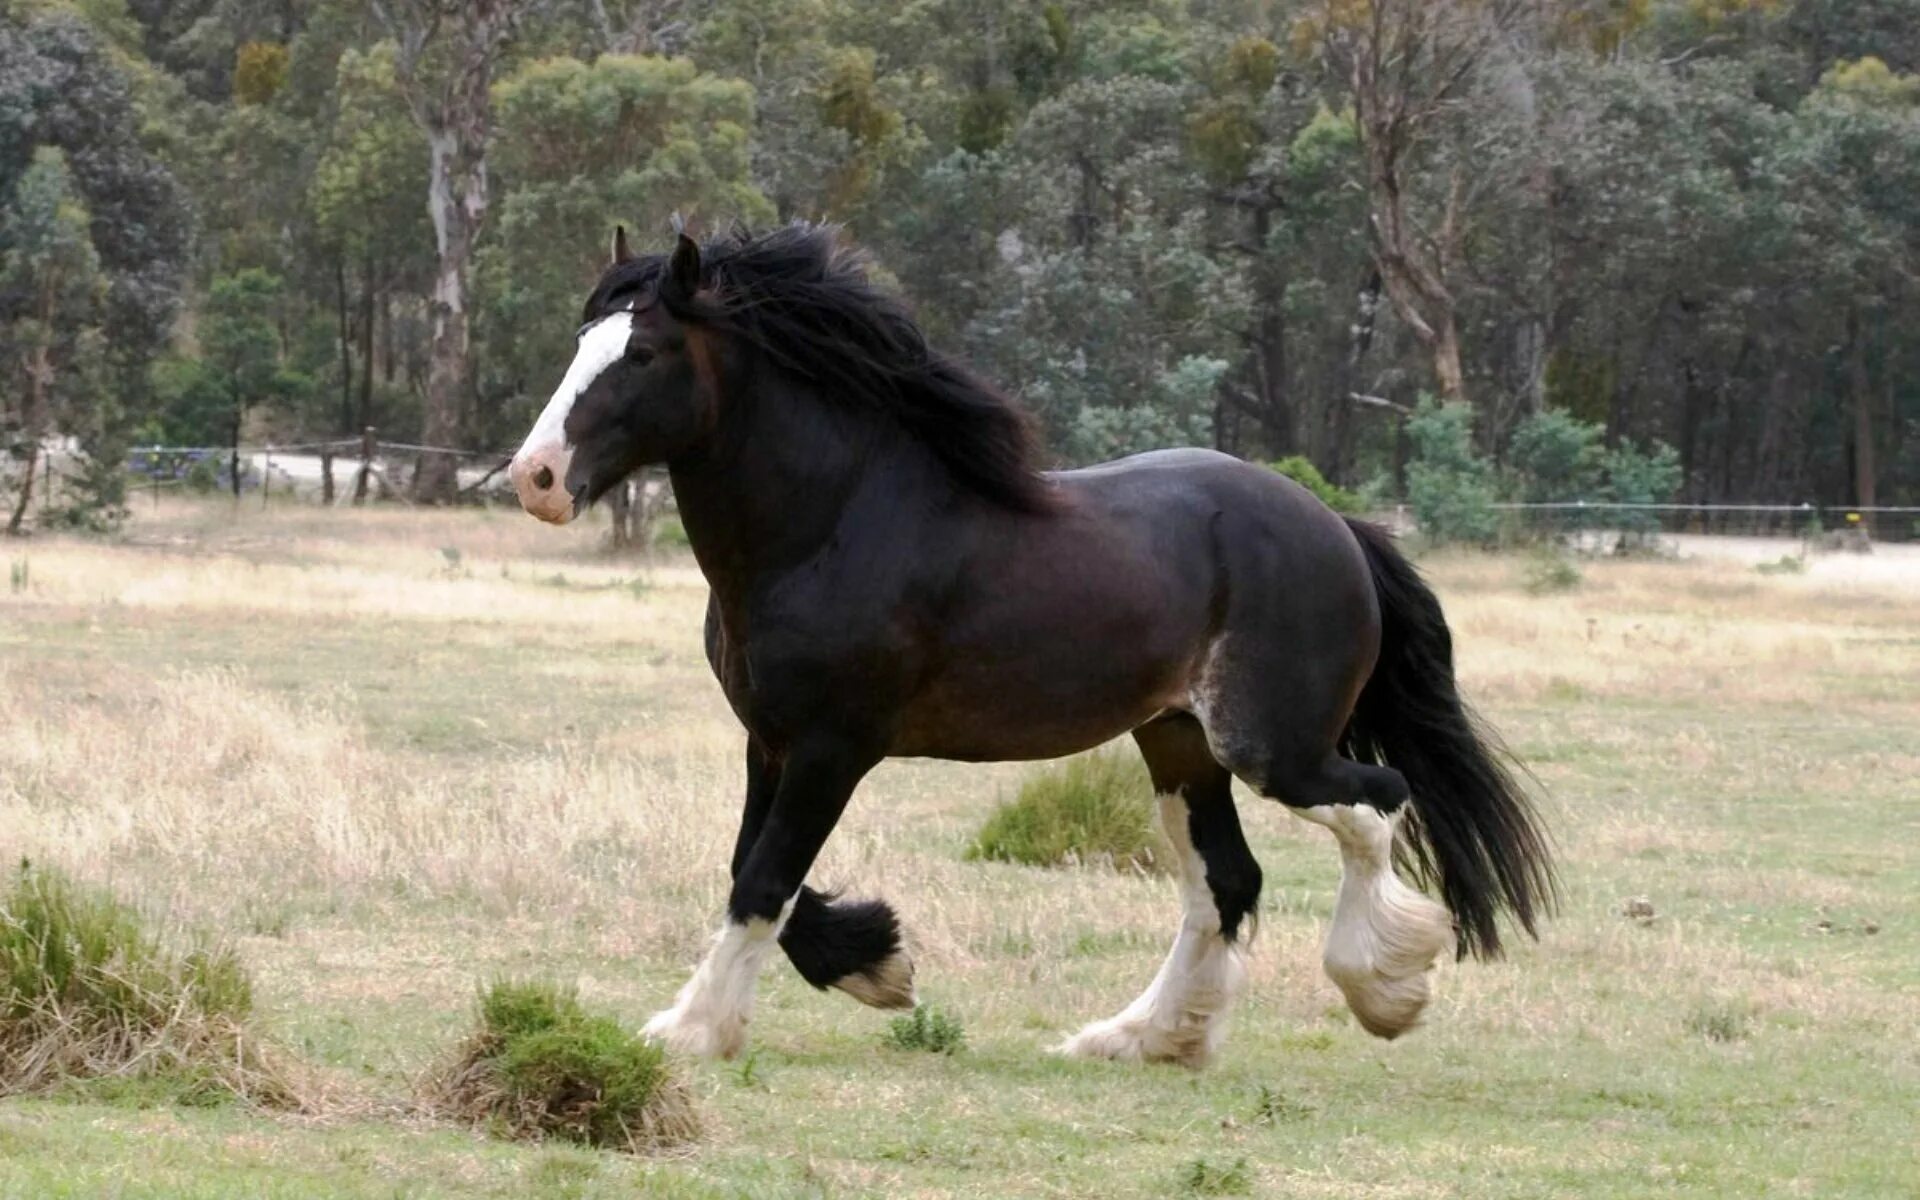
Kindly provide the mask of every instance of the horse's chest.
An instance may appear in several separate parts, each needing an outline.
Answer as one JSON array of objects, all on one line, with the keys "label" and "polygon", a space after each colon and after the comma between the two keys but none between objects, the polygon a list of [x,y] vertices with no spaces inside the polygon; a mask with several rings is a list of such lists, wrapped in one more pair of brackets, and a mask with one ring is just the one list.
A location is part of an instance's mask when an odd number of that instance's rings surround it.
[{"label": "horse's chest", "polygon": [[777,742],[810,729],[835,726],[846,732],[876,731],[884,727],[904,696],[915,656],[905,640],[888,636],[886,628],[846,621],[795,620],[788,618],[734,623],[725,621],[709,636],[709,661],[733,711],[752,732]]}]

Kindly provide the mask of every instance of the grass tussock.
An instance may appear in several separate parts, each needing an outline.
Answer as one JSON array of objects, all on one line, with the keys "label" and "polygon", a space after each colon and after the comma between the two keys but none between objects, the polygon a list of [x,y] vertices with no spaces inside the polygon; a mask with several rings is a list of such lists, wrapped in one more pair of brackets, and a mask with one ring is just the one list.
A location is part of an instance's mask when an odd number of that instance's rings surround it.
[{"label": "grass tussock", "polygon": [[891,1049],[952,1055],[961,1049],[965,1042],[964,1028],[958,1018],[926,1005],[919,1005],[912,1012],[894,1018],[883,1036],[883,1043]]},{"label": "grass tussock", "polygon": [[0,902],[0,1094],[83,1088],[101,1097],[207,1105],[236,1099],[277,1108],[303,1108],[302,1092],[289,1067],[254,1031],[252,981],[228,948],[177,949],[150,933],[136,911],[104,891],[83,887],[58,872],[21,862]]},{"label": "grass tussock", "polygon": [[488,1127],[500,1136],[518,1140],[555,1140],[634,1153],[650,1153],[684,1144],[699,1136],[700,1125],[690,1091],[670,1066],[662,1050],[606,1017],[587,1014],[570,988],[538,981],[503,980],[486,987],[478,1000],[476,1025],[450,1065],[429,1086],[429,1106],[439,1115]]},{"label": "grass tussock", "polygon": [[1107,864],[1121,870],[1159,872],[1170,868],[1169,851],[1155,824],[1151,784],[1143,764],[1131,752],[1110,751],[1078,757],[1029,775],[1014,799],[1000,804],[987,820],[966,852],[966,859],[1010,862],[1038,866]]}]

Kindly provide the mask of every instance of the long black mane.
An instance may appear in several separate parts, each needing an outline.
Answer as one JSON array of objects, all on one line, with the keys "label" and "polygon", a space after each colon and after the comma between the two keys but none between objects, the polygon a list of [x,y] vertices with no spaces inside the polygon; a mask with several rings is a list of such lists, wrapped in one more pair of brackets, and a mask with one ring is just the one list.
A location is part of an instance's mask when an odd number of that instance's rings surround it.
[{"label": "long black mane", "polygon": [[747,340],[788,376],[812,384],[828,402],[860,405],[887,414],[934,454],[961,485],[1000,504],[1024,512],[1052,508],[1052,489],[1040,472],[1038,439],[1031,418],[1015,401],[932,347],[900,298],[871,281],[867,255],[844,244],[836,227],[797,223],[764,234],[736,227],[703,243],[701,289],[694,295],[677,295],[662,255],[639,258],[604,279],[596,298],[634,286],[651,287],[674,318]]}]

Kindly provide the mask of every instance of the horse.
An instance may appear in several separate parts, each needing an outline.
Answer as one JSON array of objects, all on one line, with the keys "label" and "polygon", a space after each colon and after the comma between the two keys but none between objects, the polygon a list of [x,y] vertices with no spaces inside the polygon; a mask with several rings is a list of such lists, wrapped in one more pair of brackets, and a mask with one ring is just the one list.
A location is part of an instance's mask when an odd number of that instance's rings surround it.
[{"label": "horse", "polygon": [[1263,878],[1237,817],[1232,780],[1331,831],[1343,863],[1322,963],[1364,1029],[1390,1039],[1414,1027],[1431,996],[1430,970],[1444,953],[1498,957],[1503,917],[1532,937],[1556,898],[1550,839],[1496,740],[1465,707],[1455,684],[1450,633],[1437,598],[1381,528],[1336,514],[1281,474],[1208,449],[1165,449],[1079,470],[1045,471],[1033,422],[1020,405],[929,344],[902,301],[872,281],[868,260],[832,227],[800,223],[763,233],[735,227],[698,242],[681,228],[669,253],[636,256],[618,227],[609,265],[585,302],[574,360],[508,468],[525,511],[564,524],[644,464],[666,465],[693,554],[710,587],[704,647],[715,676],[746,733],[744,799],[723,926],[688,982],[643,1032],[675,1052],[729,1058],[744,1048],[757,977],[777,944],[807,981],[883,1009],[915,1005],[913,968],[893,906],[815,891],[806,876],[863,777],[888,756],[999,762],[1064,757],[1130,733],[1145,760],[1179,876],[1182,914],[1170,953],[1144,992],[1117,1015],[1088,1024],[1058,1047],[1073,1056],[1200,1065],[1216,1052],[1236,994]]}]

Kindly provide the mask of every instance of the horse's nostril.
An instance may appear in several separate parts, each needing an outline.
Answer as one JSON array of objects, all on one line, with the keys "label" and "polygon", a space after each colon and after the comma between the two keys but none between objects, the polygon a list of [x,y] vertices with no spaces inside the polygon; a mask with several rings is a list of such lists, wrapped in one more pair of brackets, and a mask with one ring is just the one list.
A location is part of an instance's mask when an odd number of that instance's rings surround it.
[{"label": "horse's nostril", "polygon": [[542,465],[533,476],[533,482],[537,488],[544,491],[552,487],[554,480],[552,468]]}]

